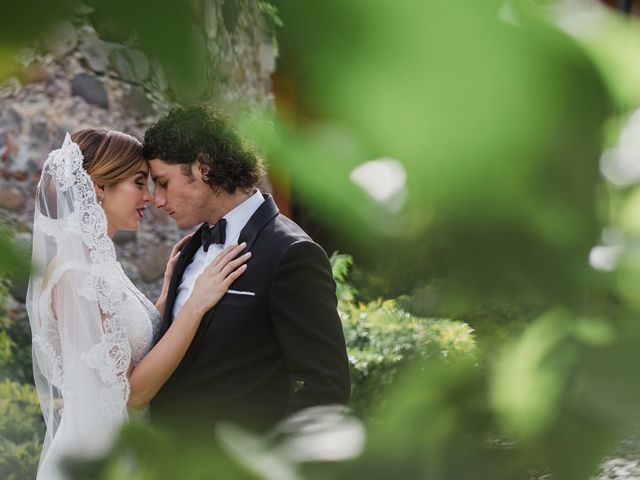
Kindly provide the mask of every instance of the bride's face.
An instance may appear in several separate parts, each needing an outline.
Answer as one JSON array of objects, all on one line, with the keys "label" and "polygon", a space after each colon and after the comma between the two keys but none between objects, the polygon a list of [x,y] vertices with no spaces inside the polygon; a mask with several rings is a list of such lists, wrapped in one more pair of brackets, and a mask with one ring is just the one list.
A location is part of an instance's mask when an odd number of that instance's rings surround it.
[{"label": "bride's face", "polygon": [[139,168],[135,174],[113,185],[105,187],[102,205],[108,221],[108,229],[110,237],[119,230],[137,230],[143,217],[146,204],[151,201],[151,195],[147,184],[149,168],[146,162],[142,162]]}]

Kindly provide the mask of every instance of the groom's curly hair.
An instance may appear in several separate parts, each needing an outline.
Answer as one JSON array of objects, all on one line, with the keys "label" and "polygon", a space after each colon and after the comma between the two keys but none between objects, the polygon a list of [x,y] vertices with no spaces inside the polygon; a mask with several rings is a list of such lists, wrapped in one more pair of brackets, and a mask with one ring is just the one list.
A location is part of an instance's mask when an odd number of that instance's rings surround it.
[{"label": "groom's curly hair", "polygon": [[146,131],[143,146],[143,155],[147,160],[159,159],[168,163],[183,165],[182,172],[187,176],[192,177],[190,165],[194,160],[198,162],[203,181],[216,193],[223,191],[234,193],[238,188],[247,189],[254,187],[265,173],[263,161],[251,148],[243,143],[237,133],[232,129],[228,120],[222,113],[210,107],[202,105],[175,107]]}]

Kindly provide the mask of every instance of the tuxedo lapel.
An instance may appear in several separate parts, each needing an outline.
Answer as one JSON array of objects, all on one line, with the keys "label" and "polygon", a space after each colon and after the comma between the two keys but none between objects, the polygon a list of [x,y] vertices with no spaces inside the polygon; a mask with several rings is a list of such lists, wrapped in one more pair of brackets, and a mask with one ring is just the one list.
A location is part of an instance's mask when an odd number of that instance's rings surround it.
[{"label": "tuxedo lapel", "polygon": [[242,230],[238,239],[238,243],[246,242],[247,244],[246,250],[250,250],[257,236],[264,226],[271,221],[274,217],[278,215],[279,211],[271,195],[267,194],[263,194],[265,200],[250,218],[246,225]]},{"label": "tuxedo lapel", "polygon": [[202,225],[194,234],[187,244],[183,248],[177,261],[170,281],[164,313],[162,321],[162,326],[161,333],[164,334],[169,327],[172,321],[172,313],[177,295],[177,290],[185,270],[192,260],[195,254],[201,245],[201,232],[205,225]]}]

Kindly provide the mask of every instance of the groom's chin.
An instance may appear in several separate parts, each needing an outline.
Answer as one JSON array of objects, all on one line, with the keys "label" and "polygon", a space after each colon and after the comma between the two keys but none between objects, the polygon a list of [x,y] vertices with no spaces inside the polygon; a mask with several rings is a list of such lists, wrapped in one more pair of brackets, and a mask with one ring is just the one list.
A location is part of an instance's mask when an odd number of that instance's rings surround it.
[{"label": "groom's chin", "polygon": [[179,219],[178,219],[173,218],[178,228],[183,229],[192,228],[199,224],[192,221]]}]

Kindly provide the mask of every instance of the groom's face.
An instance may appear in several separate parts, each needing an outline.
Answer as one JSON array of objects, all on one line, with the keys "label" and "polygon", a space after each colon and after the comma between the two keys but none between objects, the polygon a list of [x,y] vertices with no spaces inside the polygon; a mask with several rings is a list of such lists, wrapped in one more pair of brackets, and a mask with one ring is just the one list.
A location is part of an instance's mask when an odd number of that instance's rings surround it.
[{"label": "groom's face", "polygon": [[153,195],[153,203],[155,207],[162,209],[172,217],[180,228],[191,228],[205,220],[208,207],[208,202],[212,193],[210,188],[203,182],[196,164],[184,165],[171,164],[159,159],[154,159],[149,162],[151,175],[154,182],[155,188]]}]

